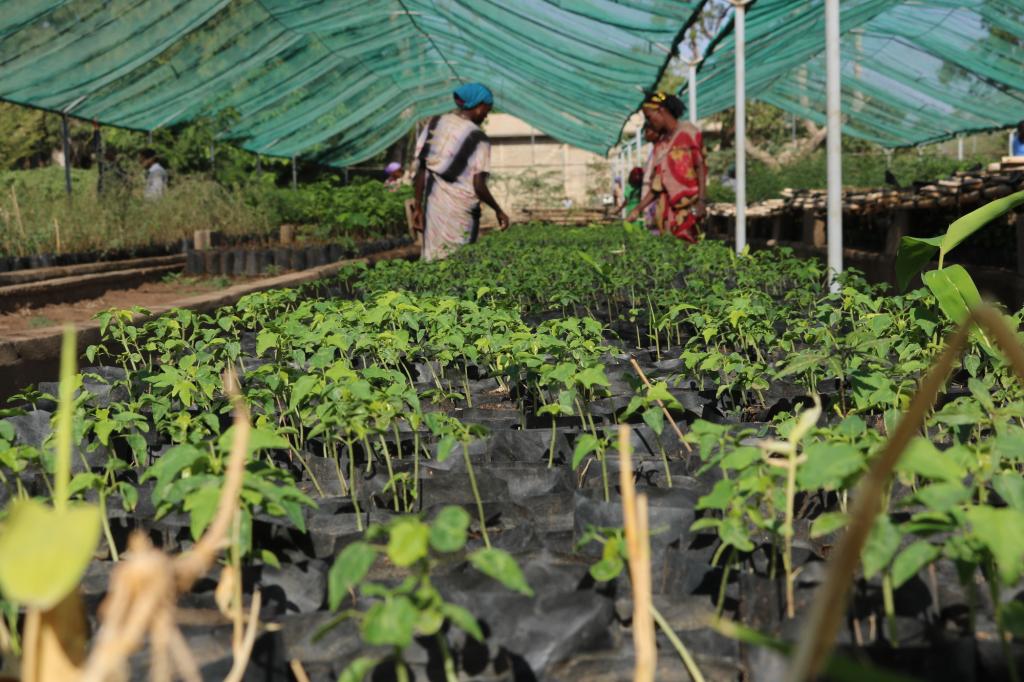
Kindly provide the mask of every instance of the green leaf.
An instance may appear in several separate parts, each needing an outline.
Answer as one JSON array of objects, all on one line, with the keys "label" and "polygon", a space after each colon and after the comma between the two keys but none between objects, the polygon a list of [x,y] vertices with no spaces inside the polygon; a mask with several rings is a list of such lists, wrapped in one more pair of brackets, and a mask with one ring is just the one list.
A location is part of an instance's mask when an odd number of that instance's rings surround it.
[{"label": "green leaf", "polygon": [[802,373],[819,366],[826,362],[829,358],[828,354],[808,352],[803,352],[790,359],[787,365],[776,374],[776,378],[779,379],[795,374]]},{"label": "green leaf", "polygon": [[346,667],[338,678],[338,682],[363,682],[364,678],[378,665],[380,659],[371,657],[362,656],[357,658]]},{"label": "green leaf", "polygon": [[435,608],[430,607],[424,608],[420,603],[420,608],[415,627],[416,633],[421,636],[431,636],[439,632],[444,623],[444,617],[440,610]]},{"label": "green leaf", "polygon": [[483,642],[485,639],[481,628],[476,618],[466,609],[458,605],[447,602],[442,602],[439,608],[441,612],[451,623],[471,636],[479,642]]},{"label": "green leaf", "polygon": [[898,530],[892,523],[887,515],[882,515],[877,518],[867,540],[861,557],[863,566],[864,577],[869,580],[889,564],[898,550],[901,536]]},{"label": "green leaf", "polygon": [[330,610],[336,610],[352,588],[363,580],[376,559],[377,551],[373,546],[366,542],[358,541],[352,543],[345,547],[335,560],[328,573],[328,597]]},{"label": "green leaf", "polygon": [[506,551],[495,548],[484,548],[471,553],[468,560],[479,571],[503,584],[507,588],[528,596],[533,596],[534,592],[527,583],[525,578],[519,566],[513,557]]},{"label": "green leaf", "polygon": [[257,334],[256,355],[261,356],[270,348],[277,348],[278,342],[278,335],[275,333],[265,329],[263,329]]},{"label": "green leaf", "polygon": [[588,390],[595,385],[609,387],[610,383],[605,373],[604,367],[598,365],[583,370],[576,374],[576,381]]},{"label": "green leaf", "polygon": [[848,516],[841,512],[826,512],[817,517],[812,524],[810,534],[811,538],[817,538],[831,533],[844,527],[848,522]]},{"label": "green leaf", "polygon": [[573,454],[571,466],[573,470],[577,469],[587,455],[599,449],[600,443],[599,439],[590,433],[585,433],[580,436],[576,443]]},{"label": "green leaf", "polygon": [[197,460],[207,457],[207,453],[192,445],[179,445],[171,448],[143,473],[140,482],[144,482],[151,478],[155,478],[157,490],[170,483],[172,479],[179,477],[182,470],[193,465]]},{"label": "green leaf", "polygon": [[8,599],[30,607],[46,610],[56,605],[78,585],[100,540],[101,522],[99,508],[89,505],[67,505],[63,511],[57,511],[34,499],[17,499],[9,505],[6,518],[0,528],[0,592]]},{"label": "green leaf", "polygon": [[642,419],[652,430],[656,434],[660,436],[664,429],[665,422],[663,413],[660,407],[653,406],[646,409],[642,414]]},{"label": "green leaf", "polygon": [[1005,628],[1016,637],[1024,637],[1024,602],[1015,600],[1004,603],[999,607],[1001,619]]},{"label": "green leaf", "polygon": [[454,435],[446,435],[439,441],[437,450],[437,462],[444,462],[450,455],[458,443],[458,441]]},{"label": "green leaf", "polygon": [[403,518],[393,523],[389,531],[389,539],[387,547],[387,554],[392,563],[400,567],[407,567],[426,556],[431,533],[431,529],[420,520],[413,518]]},{"label": "green leaf", "polygon": [[185,499],[184,510],[190,514],[190,530],[193,539],[197,541],[215,515],[220,498],[220,488],[211,486],[202,488],[193,492]]},{"label": "green leaf", "polygon": [[966,475],[966,471],[953,459],[937,449],[930,441],[922,437],[916,437],[909,444],[897,464],[897,470],[901,473],[920,476],[930,480],[954,482],[959,481]]},{"label": "green leaf", "polygon": [[1024,512],[1024,480],[1019,473],[1004,472],[992,479],[993,488],[1000,496],[1011,508]]},{"label": "green leaf", "polygon": [[265,564],[278,569],[282,568],[280,562],[275,554],[271,551],[266,549],[261,549],[261,561]]},{"label": "green leaf", "polygon": [[902,237],[895,264],[897,284],[900,291],[905,291],[911,280],[916,275],[936,256],[943,239],[943,235],[929,238]]},{"label": "green leaf", "polygon": [[752,464],[762,461],[762,454],[760,449],[752,446],[741,446],[730,452],[721,460],[720,465],[722,469],[729,470],[737,470],[742,471]]},{"label": "green leaf", "polygon": [[1003,582],[1007,585],[1013,584],[1022,574],[1022,558],[1024,558],[1024,512],[1010,508],[995,508],[984,506],[976,506],[967,509],[967,518],[973,534],[989,551],[995,559],[997,570]]},{"label": "green leaf", "polygon": [[739,519],[733,516],[728,516],[722,520],[718,530],[720,539],[724,544],[732,546],[742,552],[749,552],[754,550],[755,546],[751,540],[748,532]]},{"label": "green leaf", "polygon": [[893,587],[897,589],[940,555],[941,549],[925,540],[918,540],[901,551],[895,558],[892,565],[892,575]]},{"label": "green leaf", "polygon": [[861,471],[864,466],[864,455],[857,447],[846,443],[838,443],[816,442],[807,447],[805,453],[808,459],[798,468],[797,475],[798,484],[802,490],[816,490],[822,488],[833,490],[840,488],[848,478]]},{"label": "green leaf", "polygon": [[696,506],[696,510],[711,509],[723,510],[729,507],[733,499],[735,492],[735,486],[734,482],[728,479],[722,479],[717,481],[712,489],[708,494],[701,497]]},{"label": "green leaf", "polygon": [[419,613],[408,597],[398,595],[373,604],[364,616],[360,629],[364,640],[368,644],[404,648],[411,643]]},{"label": "green leaf", "polygon": [[666,381],[658,381],[650,386],[647,392],[647,400],[653,402],[660,400],[667,407],[671,409],[681,409],[682,405],[678,401],[669,391]]},{"label": "green leaf", "polygon": [[602,559],[590,566],[589,571],[590,575],[598,582],[607,582],[615,579],[621,574],[624,567],[624,563],[622,559],[617,557]]},{"label": "green leaf", "polygon": [[965,215],[951,223],[940,244],[940,265],[947,254],[971,235],[995,219],[1024,203],[1024,190],[991,202]]},{"label": "green leaf", "polygon": [[[940,308],[947,317],[956,324],[961,324],[967,320],[970,310],[981,304],[981,296],[971,277],[961,265],[952,265],[939,270],[934,270],[924,273],[921,279],[937,300]],[[984,332],[976,328],[972,334],[989,353],[994,352],[994,347]]]},{"label": "green leaf", "polygon": [[914,497],[931,511],[945,513],[950,511],[955,507],[967,501],[970,497],[970,490],[958,481],[936,483],[920,488]]},{"label": "green leaf", "polygon": [[99,487],[102,482],[101,477],[97,474],[90,472],[84,472],[75,475],[68,484],[67,494],[70,499],[78,494],[93,487]]},{"label": "green leaf", "polygon": [[294,411],[299,404],[310,394],[319,380],[318,375],[304,374],[297,379],[293,385],[289,402],[289,410]]},{"label": "green leaf", "polygon": [[446,506],[440,511],[431,524],[429,541],[432,548],[439,552],[454,552],[463,548],[466,542],[467,530],[470,524],[470,515],[463,508],[456,506]]}]

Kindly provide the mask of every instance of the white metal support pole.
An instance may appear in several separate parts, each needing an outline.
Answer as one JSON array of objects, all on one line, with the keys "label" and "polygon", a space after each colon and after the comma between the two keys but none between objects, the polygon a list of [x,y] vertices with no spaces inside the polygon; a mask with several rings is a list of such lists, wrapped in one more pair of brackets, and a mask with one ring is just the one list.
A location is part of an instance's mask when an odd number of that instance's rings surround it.
[{"label": "white metal support pole", "polygon": [[963,134],[957,134],[957,155],[958,161],[963,161],[964,157],[964,138]]},{"label": "white metal support pole", "polygon": [[841,150],[842,128],[840,50],[840,0],[825,0],[827,96],[827,257],[830,284],[834,292],[838,289],[837,275],[843,271],[842,183]]},{"label": "white metal support pole", "polygon": [[297,182],[298,178],[297,167],[297,160],[296,156],[291,156],[292,184],[292,188],[293,190],[297,189]]},{"label": "white metal support pole", "polygon": [[642,127],[638,127],[635,134],[636,160],[636,166],[644,166],[645,164],[642,155],[642,150],[643,142]]},{"label": "white metal support pole", "polygon": [[735,9],[734,22],[735,57],[735,179],[736,222],[735,247],[737,253],[741,253],[746,246],[746,151],[745,147],[746,129],[745,96],[745,22],[746,4],[745,0],[733,0]]},{"label": "white metal support pole", "polygon": [[696,78],[698,61],[691,61],[688,65],[688,82],[687,86],[689,105],[689,119],[692,124],[696,126],[698,120],[697,107],[697,82]]}]

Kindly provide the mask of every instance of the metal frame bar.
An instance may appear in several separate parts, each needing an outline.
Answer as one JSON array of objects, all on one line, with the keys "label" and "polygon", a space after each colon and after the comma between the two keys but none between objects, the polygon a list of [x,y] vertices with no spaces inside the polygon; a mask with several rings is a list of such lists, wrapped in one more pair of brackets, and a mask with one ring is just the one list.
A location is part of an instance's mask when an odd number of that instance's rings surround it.
[{"label": "metal frame bar", "polygon": [[837,277],[843,271],[842,154],[841,150],[842,132],[840,44],[840,13],[839,0],[825,0],[826,63],[827,175],[827,261],[830,285],[834,292],[838,289]]}]

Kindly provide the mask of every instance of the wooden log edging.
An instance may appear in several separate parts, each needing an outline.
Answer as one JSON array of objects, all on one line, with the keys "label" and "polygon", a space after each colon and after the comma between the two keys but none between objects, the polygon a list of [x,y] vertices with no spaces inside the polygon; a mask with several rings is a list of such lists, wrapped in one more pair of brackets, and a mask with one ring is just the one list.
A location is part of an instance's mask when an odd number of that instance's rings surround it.
[{"label": "wooden log edging", "polygon": [[129,287],[159,279],[172,272],[181,272],[182,263],[96,273],[36,281],[0,287],[0,313],[6,313],[25,308],[35,308],[54,303],[70,303],[100,296],[110,290]]},{"label": "wooden log edging", "polygon": [[184,265],[186,258],[185,254],[173,254],[171,255],[147,257],[123,260],[101,261],[62,266],[23,269],[4,272],[0,272],[0,287],[96,273],[109,272],[168,265]]}]

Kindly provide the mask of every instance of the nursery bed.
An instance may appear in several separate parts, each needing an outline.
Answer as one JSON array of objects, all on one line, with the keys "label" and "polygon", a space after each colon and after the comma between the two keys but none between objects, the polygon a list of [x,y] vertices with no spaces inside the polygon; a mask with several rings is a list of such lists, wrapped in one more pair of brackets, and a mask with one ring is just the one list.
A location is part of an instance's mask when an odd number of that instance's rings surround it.
[{"label": "nursery bed", "polygon": [[[723,244],[684,245],[617,228],[519,229],[496,235],[440,264],[388,261],[364,271],[359,265],[295,289],[258,292],[205,316],[185,309],[146,321],[109,318],[102,346],[85,351],[83,429],[74,470],[101,474],[79,494],[106,505],[110,533],[82,582],[91,615],[105,594],[112,547],[123,552],[130,532],[139,529],[170,553],[188,549],[204,525],[196,519],[222,484],[228,410],[218,374],[235,365],[257,429],[239,546],[246,603],[260,589],[263,623],[246,679],[288,680],[290,662],[299,661],[311,679],[397,679],[434,680],[623,680],[632,676],[632,592],[619,549],[623,523],[616,442],[620,424],[631,426],[632,478],[649,499],[653,604],[694,658],[705,680],[779,680],[786,674],[782,655],[726,636],[713,626],[719,615],[778,639],[794,641],[798,622],[785,612],[805,613],[841,529],[836,514],[936,350],[947,325],[925,293],[886,297],[853,275],[841,293],[829,294],[820,264],[764,251],[738,260]],[[929,425],[924,453],[945,463],[902,470],[853,594],[838,646],[854,672],[841,679],[873,679],[875,667],[932,680],[1002,679],[1022,650],[1000,648],[995,617],[1000,591],[970,590],[998,567],[1004,600],[1020,589],[1021,552],[994,555],[980,526],[943,524],[917,490],[939,485],[987,490],[993,507],[978,506],[967,497],[944,498],[948,514],[982,508],[1017,514],[1016,486],[979,467],[962,449],[1003,451],[1024,429],[1000,422],[1001,446],[964,417],[994,421],[1019,398],[1000,363],[973,348]],[[48,475],[36,456],[49,433],[57,384],[44,383],[16,399],[23,411],[0,425],[19,472],[25,490],[44,495]],[[231,624],[219,615],[213,574],[185,596],[182,629],[206,679],[220,679],[231,666]],[[818,395],[823,409],[795,440],[804,457],[793,507],[792,543],[784,549],[785,475],[762,458],[764,438],[786,439]],[[658,630],[659,679],[689,679],[667,635]],[[926,561],[900,560],[911,544],[928,542]],[[132,679],[145,679],[147,653],[134,657]]]}]

